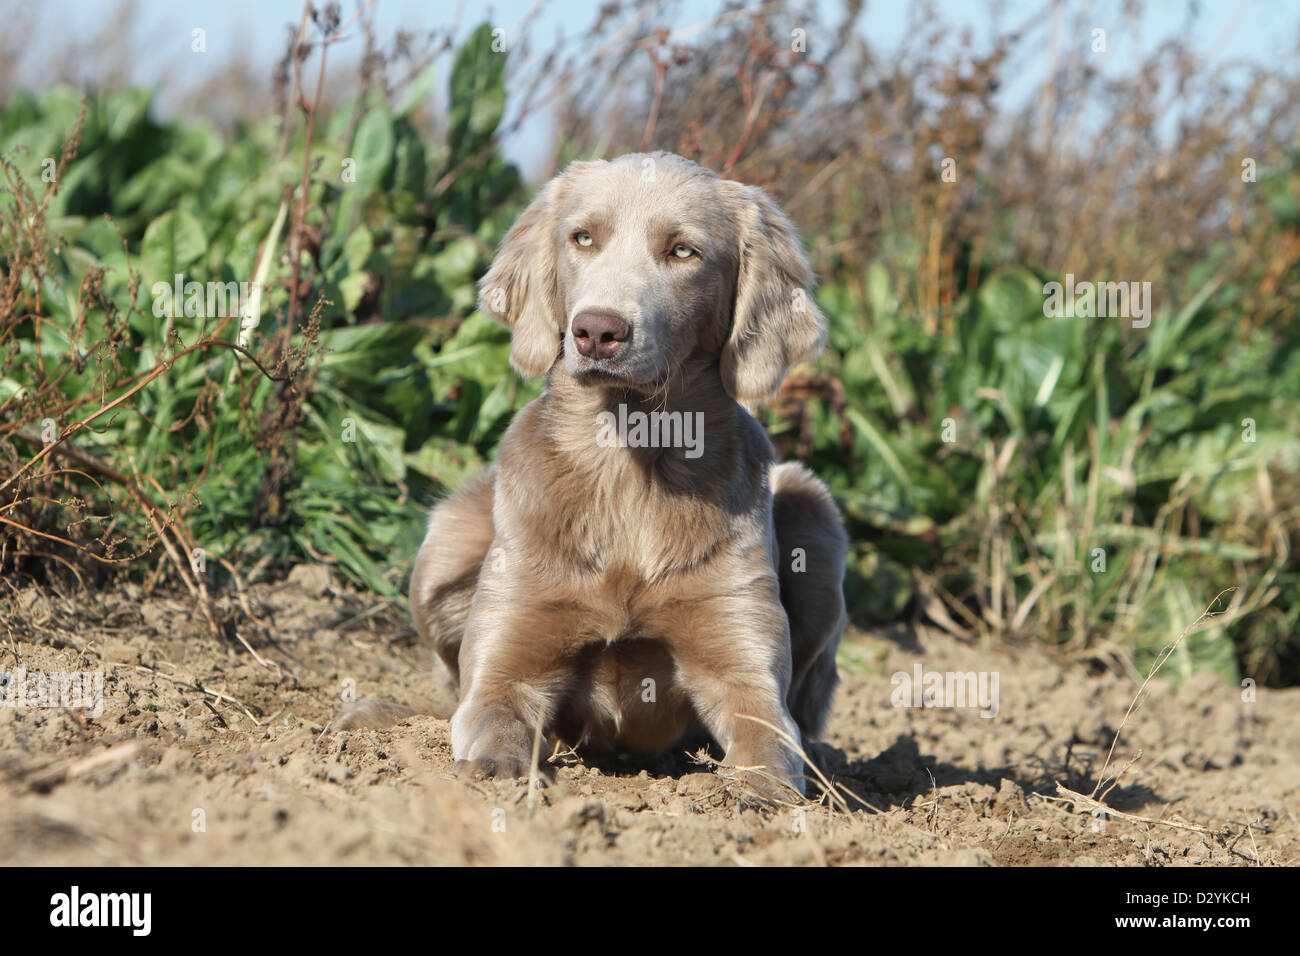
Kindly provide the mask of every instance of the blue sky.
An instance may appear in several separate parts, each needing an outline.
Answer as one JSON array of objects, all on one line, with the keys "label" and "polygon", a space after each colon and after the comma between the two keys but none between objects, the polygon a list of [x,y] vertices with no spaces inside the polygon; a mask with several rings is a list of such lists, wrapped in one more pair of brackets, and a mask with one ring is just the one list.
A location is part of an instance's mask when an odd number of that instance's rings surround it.
[{"label": "blue sky", "polygon": [[[296,24],[302,8],[299,0],[231,0],[227,2],[186,3],[173,0],[138,0],[136,19],[127,25],[111,22],[117,4],[96,0],[49,0],[36,6],[36,40],[21,61],[19,75],[23,84],[37,89],[45,84],[42,45],[57,49],[67,37],[92,42],[106,32],[126,28],[132,47],[142,50],[127,72],[133,82],[159,85],[164,92],[182,70],[186,81],[194,79],[196,69],[218,70],[235,52],[244,52],[258,75],[268,76],[283,46],[286,24]],[[1107,52],[1102,69],[1120,71],[1172,36],[1184,36],[1212,63],[1236,60],[1263,64],[1293,57],[1300,28],[1300,0],[1199,0],[1200,15],[1188,27],[1187,0],[1147,0],[1136,29],[1128,27],[1121,15],[1122,0],[1102,0],[1096,3],[1064,2],[1064,22],[1071,22],[1078,12],[1087,11],[1089,20],[1107,30]],[[451,23],[459,6],[461,33],[486,18],[512,32],[534,5],[536,0],[499,0],[491,4],[445,0],[377,0],[378,37],[388,38],[399,28],[425,30]],[[536,35],[540,44],[559,36],[572,39],[593,21],[599,4],[594,0],[558,0],[544,5]],[[908,28],[908,3],[869,1],[861,26],[872,44],[886,52],[898,45]],[[979,43],[991,34],[990,4],[984,0],[937,1],[939,16],[953,28],[969,28]],[[548,152],[549,124],[539,118],[505,144],[507,154],[532,174]],[[1011,101],[1028,94],[1050,60],[1045,49],[1042,56],[1018,63],[1001,95]],[[1016,25],[1035,15],[1051,19],[1049,0],[1003,0],[999,5],[1002,26]],[[664,24],[675,29],[703,21],[721,5],[715,0],[682,3],[680,21]],[[191,30],[197,26],[206,30],[208,55],[199,59],[190,54]],[[838,0],[815,0],[828,21],[838,6]],[[1089,38],[1072,36],[1062,42],[1087,43]],[[345,17],[355,8],[350,0],[344,0]],[[438,92],[445,90],[446,77],[438,77]]]}]

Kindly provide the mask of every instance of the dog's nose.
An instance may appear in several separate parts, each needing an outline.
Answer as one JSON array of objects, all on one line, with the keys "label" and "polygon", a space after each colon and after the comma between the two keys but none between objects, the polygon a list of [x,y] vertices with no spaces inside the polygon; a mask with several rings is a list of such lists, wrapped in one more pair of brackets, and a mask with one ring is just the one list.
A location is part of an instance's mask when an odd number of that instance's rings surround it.
[{"label": "dog's nose", "polygon": [[629,335],[629,324],[619,315],[611,311],[596,309],[588,309],[579,313],[573,318],[572,326],[575,343],[580,354],[586,357],[601,360],[610,358],[616,354]]}]

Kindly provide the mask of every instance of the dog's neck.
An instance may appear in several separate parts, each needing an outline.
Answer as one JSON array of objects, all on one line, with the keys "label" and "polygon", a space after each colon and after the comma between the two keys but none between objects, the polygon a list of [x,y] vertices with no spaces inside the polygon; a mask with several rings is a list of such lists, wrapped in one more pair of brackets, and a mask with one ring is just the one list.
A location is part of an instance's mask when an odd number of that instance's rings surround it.
[{"label": "dog's neck", "polygon": [[[716,363],[689,359],[673,372],[662,388],[650,393],[610,384],[585,383],[566,372],[562,358],[549,371],[547,383],[546,415],[551,425],[551,434],[578,437],[589,445],[609,448],[611,438],[617,438],[619,451],[647,464],[671,464],[691,470],[719,468],[736,454],[735,438],[738,416],[746,413],[725,390]],[[675,441],[655,443],[655,439],[669,436]]]}]

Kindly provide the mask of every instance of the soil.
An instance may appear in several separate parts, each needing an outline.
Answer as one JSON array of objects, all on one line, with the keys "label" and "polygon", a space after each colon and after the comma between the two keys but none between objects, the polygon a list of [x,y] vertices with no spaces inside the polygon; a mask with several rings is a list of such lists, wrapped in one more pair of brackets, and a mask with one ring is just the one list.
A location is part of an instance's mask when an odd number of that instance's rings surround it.
[{"label": "soil", "polygon": [[[799,806],[752,807],[710,766],[682,753],[648,765],[608,763],[590,767],[571,755],[555,757],[550,785],[531,791],[526,781],[462,781],[453,776],[447,721],[421,715],[384,730],[325,733],[347,694],[417,703],[434,691],[428,653],[392,608],[337,584],[324,566],[301,566],[284,583],[254,586],[240,599],[242,643],[215,636],[187,599],[143,596],[133,584],[72,599],[32,588],[10,593],[0,631],[0,671],[102,673],[102,714],[90,705],[0,707],[0,864],[259,865],[306,864],[1128,865],[1286,865],[1300,859],[1300,689],[1258,689],[1254,698],[1206,673],[1177,686],[1157,678],[1125,726],[1106,775],[1124,772],[1104,797],[1109,813],[1058,789],[1088,794],[1140,684],[1133,677],[1053,657],[1039,645],[984,649],[925,628],[849,634],[828,734],[809,752],[836,792]],[[893,706],[895,672],[910,674],[919,662],[926,671],[998,673],[998,710],[987,718],[975,707]]]}]

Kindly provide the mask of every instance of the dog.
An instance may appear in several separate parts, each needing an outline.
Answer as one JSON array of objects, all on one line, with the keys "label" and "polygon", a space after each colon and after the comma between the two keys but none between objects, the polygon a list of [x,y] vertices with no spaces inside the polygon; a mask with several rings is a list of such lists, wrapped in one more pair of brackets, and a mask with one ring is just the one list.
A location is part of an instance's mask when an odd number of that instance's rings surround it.
[{"label": "dog", "polygon": [[412,616],[458,694],[450,734],[457,775],[519,777],[531,772],[534,730],[540,720],[546,739],[597,752],[655,756],[696,735],[707,735],[726,752],[722,763],[766,798],[804,789],[802,746],[823,731],[837,679],[835,655],[846,621],[842,584],[847,543],[838,511],[826,486],[798,463],[776,464],[770,440],[744,406],[776,394],[788,369],[818,354],[825,343],[825,320],[811,297],[813,279],[795,227],[767,195],[672,154],[659,152],[573,164],[544,187],[509,231],[479,287],[479,307],[511,330],[511,364],[525,377],[546,375],[545,392],[518,413],[501,441],[497,462],[433,509],[409,584]]}]

